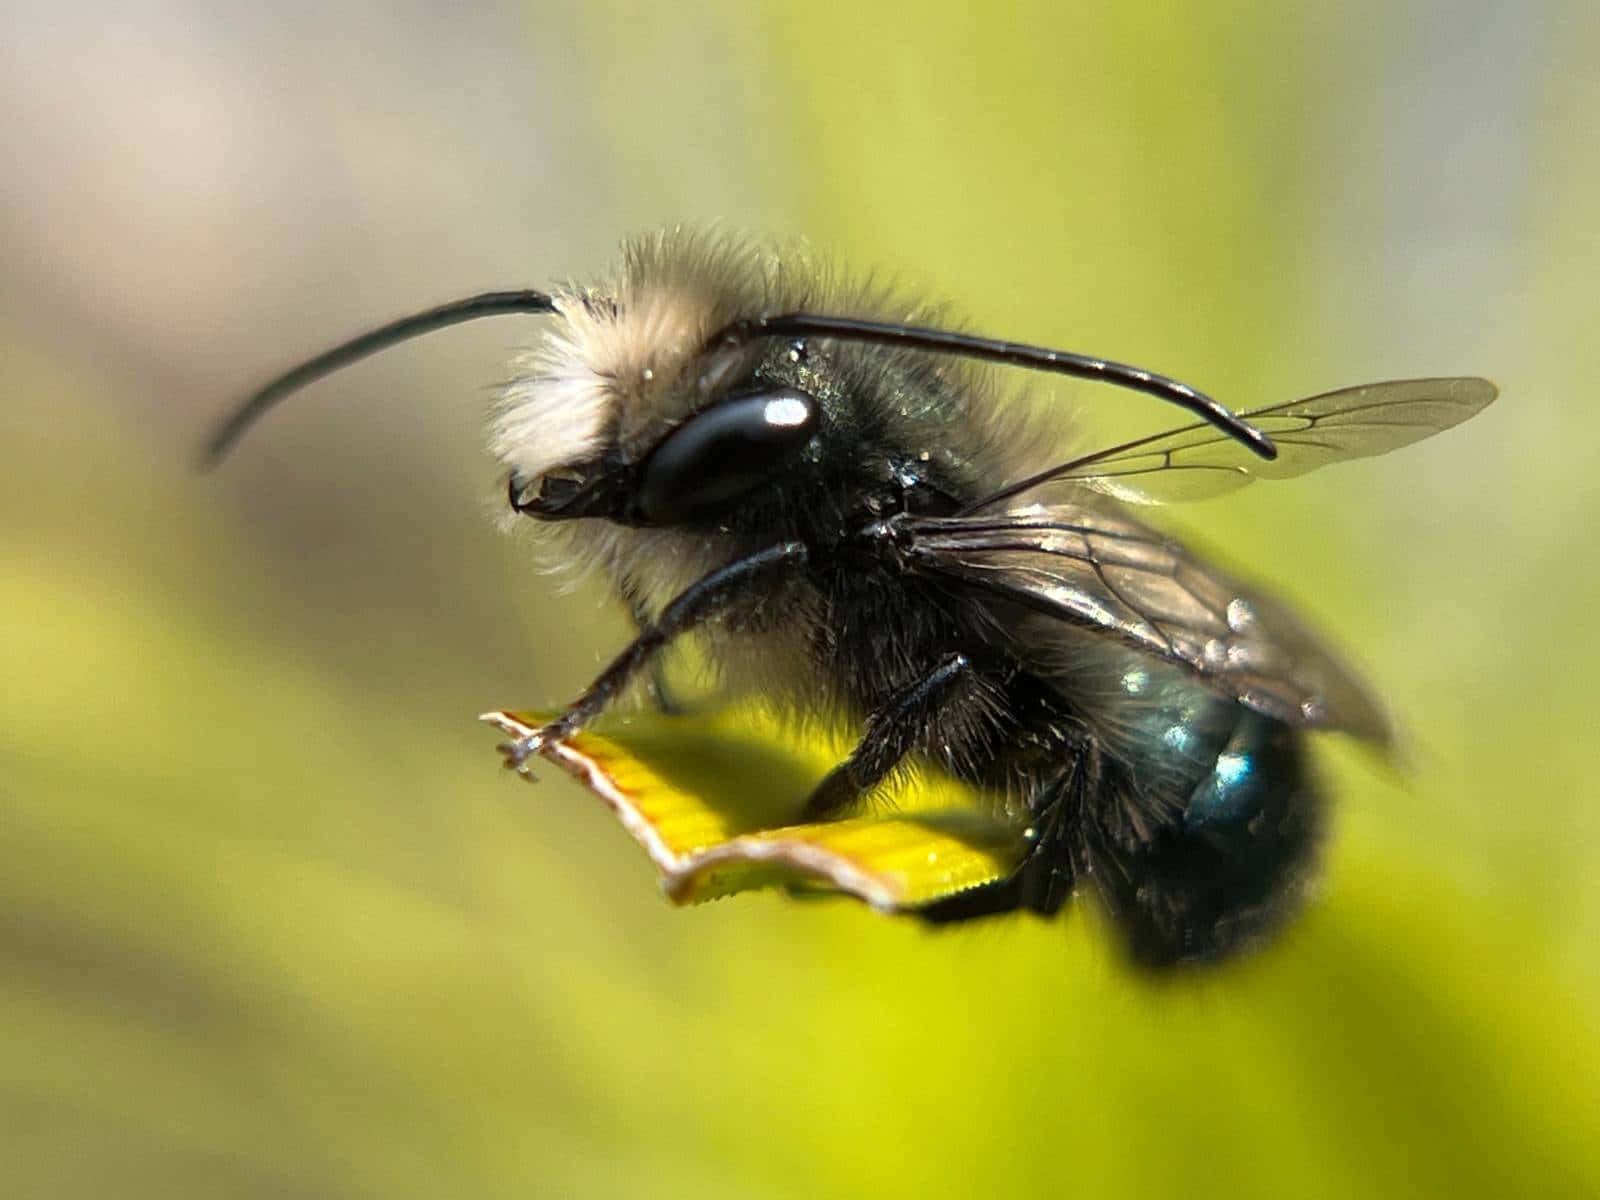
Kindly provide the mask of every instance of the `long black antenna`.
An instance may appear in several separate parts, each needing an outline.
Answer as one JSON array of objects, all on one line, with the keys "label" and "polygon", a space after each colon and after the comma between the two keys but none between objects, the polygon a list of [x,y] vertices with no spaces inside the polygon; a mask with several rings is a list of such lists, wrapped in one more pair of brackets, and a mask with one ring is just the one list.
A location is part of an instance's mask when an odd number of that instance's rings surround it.
[{"label": "long black antenna", "polygon": [[708,345],[735,345],[766,336],[814,336],[908,347],[1106,382],[1169,401],[1197,415],[1265,459],[1275,459],[1278,451],[1268,436],[1207,395],[1175,379],[1125,364],[1048,348],[927,327],[799,312],[734,321],[709,340]]},{"label": "long black antenna", "polygon": [[454,301],[399,319],[335,347],[287,371],[260,389],[232,412],[205,443],[200,464],[205,467],[215,466],[241,437],[266,412],[286,396],[324,376],[400,342],[430,332],[483,317],[519,313],[549,313],[555,311],[553,296],[532,289],[489,293]]}]

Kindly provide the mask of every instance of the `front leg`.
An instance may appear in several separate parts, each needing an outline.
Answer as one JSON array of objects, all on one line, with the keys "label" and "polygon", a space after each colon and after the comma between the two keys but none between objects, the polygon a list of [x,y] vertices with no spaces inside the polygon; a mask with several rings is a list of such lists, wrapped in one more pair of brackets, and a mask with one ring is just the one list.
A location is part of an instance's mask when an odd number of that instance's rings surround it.
[{"label": "front leg", "polygon": [[972,664],[965,654],[951,654],[926,675],[907,685],[870,716],[865,734],[847,759],[830,771],[808,799],[800,819],[805,822],[834,819],[848,811],[865,794],[881,782],[917,745],[935,717],[963,692],[972,675]]},{"label": "front leg", "polygon": [[[650,702],[659,713],[668,716],[682,716],[686,710],[673,696],[667,680],[664,659],[658,654],[651,664],[650,678],[647,685]],[[624,596],[637,635],[650,627],[651,622],[643,602],[630,588]]]},{"label": "front leg", "polygon": [[808,552],[800,542],[784,542],[762,550],[704,575],[667,605],[657,619],[640,631],[631,644],[598,676],[560,718],[532,734],[501,745],[507,766],[522,771],[526,760],[547,745],[566,740],[604,711],[626,688],[640,670],[652,662],[656,654],[677,637],[714,616],[751,585],[769,574],[803,565]]}]

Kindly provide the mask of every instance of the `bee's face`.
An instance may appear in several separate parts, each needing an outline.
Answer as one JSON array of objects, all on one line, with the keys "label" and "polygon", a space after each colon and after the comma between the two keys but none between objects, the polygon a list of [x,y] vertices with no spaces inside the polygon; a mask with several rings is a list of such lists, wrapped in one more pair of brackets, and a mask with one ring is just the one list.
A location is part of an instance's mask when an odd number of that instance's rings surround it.
[{"label": "bee's face", "polygon": [[710,346],[707,342],[752,300],[712,279],[652,270],[624,273],[603,291],[574,290],[555,297],[556,319],[526,363],[529,370],[506,390],[491,429],[491,448],[510,468],[510,501],[516,512],[546,520],[596,516],[623,524],[657,526],[711,517],[784,469],[816,434],[822,417],[819,402],[804,391],[756,377],[766,347]]},{"label": "bee's face", "polygon": [[818,429],[822,415],[815,398],[795,388],[753,389],[719,399],[666,431],[637,461],[629,461],[615,451],[544,473],[534,492],[532,481],[513,470],[509,486],[511,507],[520,513],[547,520],[594,516],[629,525],[663,526],[716,515],[783,471],[805,448]]}]

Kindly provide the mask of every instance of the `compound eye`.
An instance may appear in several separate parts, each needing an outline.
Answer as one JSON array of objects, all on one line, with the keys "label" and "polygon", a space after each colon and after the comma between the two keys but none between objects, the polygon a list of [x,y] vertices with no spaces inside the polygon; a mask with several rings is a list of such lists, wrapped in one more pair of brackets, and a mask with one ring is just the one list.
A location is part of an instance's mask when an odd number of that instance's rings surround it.
[{"label": "compound eye", "polygon": [[705,515],[764,482],[795,458],[809,441],[819,424],[819,409],[813,397],[794,389],[782,389],[733,398],[694,416],[664,437],[641,465],[637,498],[639,512],[648,523],[661,524],[696,515]]}]

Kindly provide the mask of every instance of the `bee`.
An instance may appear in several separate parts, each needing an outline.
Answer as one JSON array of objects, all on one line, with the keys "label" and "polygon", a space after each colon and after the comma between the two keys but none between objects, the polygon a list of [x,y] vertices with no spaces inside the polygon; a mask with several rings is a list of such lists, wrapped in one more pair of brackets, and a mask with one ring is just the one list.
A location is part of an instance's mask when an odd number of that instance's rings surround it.
[{"label": "bee", "polygon": [[[638,635],[549,726],[500,748],[519,770],[543,746],[572,737],[658,668],[665,649],[691,633],[727,688],[755,690],[785,713],[856,721],[859,742],[795,808],[806,822],[850,815],[903,766],[928,761],[977,787],[1028,828],[1028,853],[1011,876],[919,910],[941,924],[1020,909],[1051,916],[1079,889],[1097,892],[1135,961],[1153,967],[1220,957],[1263,940],[1296,909],[1312,876],[1326,805],[1307,758],[1306,733],[1339,730],[1382,749],[1392,744],[1391,722],[1368,686],[1289,610],[1232,578],[1133,516],[1132,505],[1211,494],[1401,447],[1459,423],[1489,405],[1497,390],[1482,378],[1426,378],[1361,385],[1237,414],[1178,380],[1112,361],[978,336],[945,326],[938,310],[843,281],[809,258],[714,233],[677,229],[631,241],[615,274],[596,286],[494,293],[460,300],[377,329],[286,372],[233,413],[207,446],[214,461],[270,406],[305,383],[401,340],[475,317],[514,312],[548,315],[552,321],[491,414],[488,446],[505,469],[507,512],[549,528],[564,561],[599,568],[637,618]],[[1186,409],[1192,419],[1163,433],[1074,451],[1068,421],[1004,387],[998,366],[1075,376],[1142,392]]]}]

